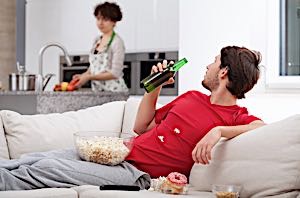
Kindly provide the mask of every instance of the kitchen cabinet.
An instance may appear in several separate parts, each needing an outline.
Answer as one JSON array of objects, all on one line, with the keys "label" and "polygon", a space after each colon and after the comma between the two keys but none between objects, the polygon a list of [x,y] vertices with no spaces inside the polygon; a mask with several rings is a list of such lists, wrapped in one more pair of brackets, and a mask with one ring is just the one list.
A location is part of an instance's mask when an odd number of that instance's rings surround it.
[{"label": "kitchen cabinet", "polygon": [[[26,50],[30,50],[39,46],[43,43],[51,41],[58,41],[68,46],[70,51],[88,51],[92,43],[93,38],[99,33],[96,27],[93,12],[94,6],[100,1],[94,0],[87,1],[83,0],[27,0],[26,9],[26,43],[28,46]],[[115,1],[120,5],[123,13],[123,17],[122,21],[118,23],[116,29],[125,41],[127,51],[134,52],[146,51],[148,50],[152,51],[157,49],[168,50],[178,50],[178,24],[179,0],[119,0]]]},{"label": "kitchen cabinet", "polygon": [[146,51],[150,49],[155,49],[161,51],[177,51],[178,47],[179,17],[178,18],[179,10],[179,4],[177,0],[150,0],[145,1],[139,1],[139,9],[137,10],[136,45],[136,49],[142,51]]},{"label": "kitchen cabinet", "polygon": [[142,0],[144,1],[136,0],[119,0],[117,1],[123,11],[124,17],[121,23],[117,25],[117,30],[122,36],[125,42],[127,51],[130,52],[163,51],[178,51],[178,45],[179,19],[178,15],[179,11],[179,0]]}]

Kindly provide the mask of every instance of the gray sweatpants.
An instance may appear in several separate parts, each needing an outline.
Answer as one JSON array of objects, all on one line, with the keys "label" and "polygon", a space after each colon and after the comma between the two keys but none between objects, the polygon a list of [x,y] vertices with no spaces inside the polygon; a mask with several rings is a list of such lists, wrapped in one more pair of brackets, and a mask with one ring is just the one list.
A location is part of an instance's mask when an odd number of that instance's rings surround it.
[{"label": "gray sweatpants", "polygon": [[137,169],[132,165],[127,162],[124,162],[115,166],[109,166],[83,161],[81,161],[74,150],[69,149],[67,150],[58,150],[49,152],[35,153],[24,155],[19,159],[11,160],[0,160],[0,190],[26,190],[39,188],[56,187],[71,187],[79,185],[103,185],[107,184],[130,185],[137,185],[144,189],[150,188],[150,177],[148,174]]}]

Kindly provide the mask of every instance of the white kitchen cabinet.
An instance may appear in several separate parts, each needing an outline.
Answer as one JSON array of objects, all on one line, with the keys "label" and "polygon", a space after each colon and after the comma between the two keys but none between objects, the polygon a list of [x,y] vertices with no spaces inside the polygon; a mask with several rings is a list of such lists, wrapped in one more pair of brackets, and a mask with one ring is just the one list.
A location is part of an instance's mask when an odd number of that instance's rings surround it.
[{"label": "white kitchen cabinet", "polygon": [[[85,51],[90,47],[92,40],[98,33],[93,15],[93,9],[99,0],[91,0],[87,1],[83,0],[28,0],[26,7],[26,29],[27,45],[29,45],[29,50],[32,43],[45,42],[57,40],[67,44],[71,51]],[[178,49],[178,0],[116,0],[123,12],[123,20],[117,24],[117,30],[124,40],[128,51],[140,51],[160,49]]]},{"label": "white kitchen cabinet", "polygon": [[136,51],[136,33],[137,19],[136,10],[138,10],[138,6],[137,6],[140,1],[141,0],[118,0],[116,1],[121,8],[123,15],[122,21],[118,23],[116,27],[116,31],[120,34],[124,41],[127,53],[129,51]]},{"label": "white kitchen cabinet", "polygon": [[146,51],[150,49],[154,49],[163,50],[169,51],[178,50],[178,45],[179,19],[178,15],[179,11],[179,4],[177,0],[154,0],[148,1],[139,1],[139,8],[137,11],[137,19],[136,42],[136,50]]},{"label": "white kitchen cabinet", "polygon": [[171,51],[178,50],[178,39],[179,25],[178,23],[179,19],[178,15],[179,11],[179,0],[116,0],[122,9],[124,16],[124,18],[121,23],[117,25],[117,30],[122,36],[125,42],[126,46],[127,52],[143,52],[160,50],[165,51]]}]

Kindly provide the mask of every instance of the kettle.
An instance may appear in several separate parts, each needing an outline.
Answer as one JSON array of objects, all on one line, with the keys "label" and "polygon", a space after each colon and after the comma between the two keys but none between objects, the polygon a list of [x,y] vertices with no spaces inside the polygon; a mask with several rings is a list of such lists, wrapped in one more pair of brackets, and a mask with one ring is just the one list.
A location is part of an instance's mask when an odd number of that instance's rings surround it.
[{"label": "kettle", "polygon": [[[36,91],[45,90],[46,87],[50,80],[54,74],[47,74],[44,78],[40,78],[39,75],[33,74],[20,74],[12,73],[10,74],[9,75],[9,90],[12,91]],[[41,87],[38,85],[42,85]],[[39,81],[40,83],[37,82]]]},{"label": "kettle", "polygon": [[9,75],[9,90],[12,91],[34,91],[35,89],[35,75],[31,74],[20,74],[12,73],[10,74]]}]

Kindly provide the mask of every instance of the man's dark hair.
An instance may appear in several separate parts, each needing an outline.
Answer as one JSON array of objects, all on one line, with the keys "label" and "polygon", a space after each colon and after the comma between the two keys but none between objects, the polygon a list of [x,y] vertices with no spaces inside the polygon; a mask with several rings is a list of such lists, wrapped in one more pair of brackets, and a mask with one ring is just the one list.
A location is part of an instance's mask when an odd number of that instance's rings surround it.
[{"label": "man's dark hair", "polygon": [[260,71],[258,66],[261,60],[261,57],[259,52],[252,51],[248,49],[243,47],[232,46],[228,46],[221,49],[221,63],[220,68],[227,68],[228,72],[228,77],[229,81],[226,87],[232,95],[236,96],[238,99],[245,98],[245,93],[252,89],[257,82],[259,78]]},{"label": "man's dark hair", "polygon": [[122,13],[120,7],[115,3],[106,2],[96,5],[94,12],[94,16],[96,17],[100,15],[101,16],[105,19],[106,19],[110,20],[114,22],[121,21],[122,17]]}]

